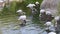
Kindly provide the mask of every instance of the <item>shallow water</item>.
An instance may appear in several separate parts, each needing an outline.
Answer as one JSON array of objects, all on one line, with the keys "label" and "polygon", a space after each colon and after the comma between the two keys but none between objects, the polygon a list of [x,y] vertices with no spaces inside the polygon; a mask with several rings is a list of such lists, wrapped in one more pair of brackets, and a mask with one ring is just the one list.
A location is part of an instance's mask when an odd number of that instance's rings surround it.
[{"label": "shallow water", "polygon": [[32,20],[33,19],[29,17],[28,19],[27,17],[27,21],[26,26],[21,27],[19,24],[20,24],[20,21],[17,20],[17,17],[8,17],[10,18],[6,18],[0,19],[0,34],[46,34],[48,33],[43,30],[45,29],[41,29],[41,27],[37,24],[36,23],[34,24]]}]

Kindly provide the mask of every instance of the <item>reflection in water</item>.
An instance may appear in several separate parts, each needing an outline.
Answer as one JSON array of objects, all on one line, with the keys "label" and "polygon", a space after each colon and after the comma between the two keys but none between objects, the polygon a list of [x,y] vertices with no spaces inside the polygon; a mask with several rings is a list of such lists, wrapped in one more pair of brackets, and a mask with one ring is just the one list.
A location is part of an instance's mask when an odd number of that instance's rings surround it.
[{"label": "reflection in water", "polygon": [[[39,24],[34,24],[30,18],[28,18],[29,20],[26,25],[27,26],[22,27],[17,24],[19,24],[16,18],[11,17],[11,19],[8,19],[10,18],[0,20],[1,21],[0,24],[0,28],[1,34],[47,34],[44,30],[40,28],[41,27],[37,25]],[[38,22],[38,21],[37,20],[37,22]]]}]

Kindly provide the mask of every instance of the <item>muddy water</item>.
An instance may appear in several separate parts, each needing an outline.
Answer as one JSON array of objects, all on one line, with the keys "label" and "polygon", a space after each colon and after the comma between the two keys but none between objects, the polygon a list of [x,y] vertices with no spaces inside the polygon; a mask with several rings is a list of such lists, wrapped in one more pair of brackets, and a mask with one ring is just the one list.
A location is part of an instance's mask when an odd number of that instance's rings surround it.
[{"label": "muddy water", "polygon": [[19,18],[15,17],[10,17],[6,18],[1,18],[0,21],[0,34],[47,34],[44,30],[43,28],[42,30],[38,24],[34,24],[31,18],[27,18],[27,21],[26,26],[21,27],[19,24],[20,24],[20,21],[16,20]]}]

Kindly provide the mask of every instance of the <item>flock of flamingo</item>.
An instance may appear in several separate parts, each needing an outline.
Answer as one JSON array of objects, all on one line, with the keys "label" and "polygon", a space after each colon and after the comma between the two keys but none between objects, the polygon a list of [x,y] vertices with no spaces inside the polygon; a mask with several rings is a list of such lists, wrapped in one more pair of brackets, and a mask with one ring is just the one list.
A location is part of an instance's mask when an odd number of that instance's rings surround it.
[{"label": "flock of flamingo", "polygon": [[[59,30],[58,29],[60,28],[56,27],[60,24],[56,24],[59,23],[60,21],[60,17],[58,16],[55,17],[53,14],[57,13],[52,11],[57,11],[56,5],[57,5],[57,0],[49,0],[51,1],[47,0],[43,0],[41,4],[41,6],[39,2],[35,2],[35,4],[33,4],[31,3],[26,6],[29,8],[30,8],[32,16],[38,13],[40,13],[39,16],[40,21],[43,21],[45,26],[46,26],[45,31],[49,34],[59,34]],[[26,21],[27,23],[26,19],[27,17],[25,12],[22,11],[24,10],[18,10],[17,12],[19,16],[18,20],[19,20],[23,23],[20,25],[26,25]],[[56,23],[55,22],[53,25],[52,20],[55,20]],[[53,4],[54,2],[55,4]],[[52,4],[52,2],[53,2],[53,3]]]}]

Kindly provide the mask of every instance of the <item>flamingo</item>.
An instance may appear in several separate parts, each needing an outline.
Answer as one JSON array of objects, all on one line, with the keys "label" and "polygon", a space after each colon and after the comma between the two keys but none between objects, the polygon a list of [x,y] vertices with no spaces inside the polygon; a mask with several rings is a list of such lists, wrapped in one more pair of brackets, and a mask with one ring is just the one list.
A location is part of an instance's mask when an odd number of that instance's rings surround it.
[{"label": "flamingo", "polygon": [[49,33],[50,32],[55,32],[55,30],[56,32],[55,27],[52,23],[53,22],[48,22],[50,21],[47,22],[43,25],[46,25],[45,31]]},{"label": "flamingo", "polygon": [[25,25],[26,23],[26,17],[25,12],[24,12],[21,10],[16,11],[19,13],[19,17],[18,20],[20,20],[22,24],[19,25]]}]

